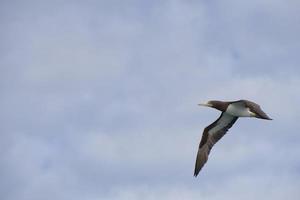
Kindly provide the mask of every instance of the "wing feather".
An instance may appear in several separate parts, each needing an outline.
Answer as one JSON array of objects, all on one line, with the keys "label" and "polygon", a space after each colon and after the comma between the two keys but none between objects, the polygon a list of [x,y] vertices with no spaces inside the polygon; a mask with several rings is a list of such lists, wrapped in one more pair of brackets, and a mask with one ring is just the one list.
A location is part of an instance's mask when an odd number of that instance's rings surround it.
[{"label": "wing feather", "polygon": [[223,112],[217,120],[204,129],[204,130],[199,147],[198,151],[195,165],[194,176],[197,176],[200,171],[206,162],[207,162],[210,151],[215,143],[217,143],[226,133],[232,126],[236,121],[239,118],[225,113]]},{"label": "wing feather", "polygon": [[238,100],[240,101],[230,102],[233,103],[239,103],[244,104],[245,107],[248,107],[251,112],[255,113],[257,118],[265,119],[270,120],[272,119],[261,109],[260,105],[257,104],[251,101],[247,100]]},{"label": "wing feather", "polygon": [[259,105],[255,103],[250,101],[244,100],[246,105],[250,110],[251,112],[255,113],[258,118],[271,120],[271,118],[263,111]]}]

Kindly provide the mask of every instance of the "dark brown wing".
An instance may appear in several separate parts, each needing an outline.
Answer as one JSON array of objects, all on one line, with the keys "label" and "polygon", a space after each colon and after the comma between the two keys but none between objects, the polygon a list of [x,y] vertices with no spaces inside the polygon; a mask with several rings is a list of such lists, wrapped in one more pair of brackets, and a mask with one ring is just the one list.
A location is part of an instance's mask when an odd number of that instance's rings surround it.
[{"label": "dark brown wing", "polygon": [[252,112],[256,114],[256,117],[263,119],[272,120],[264,111],[263,112],[259,105],[253,102],[246,100],[244,100],[246,105],[250,110]]},{"label": "dark brown wing", "polygon": [[247,100],[240,100],[232,103],[239,103],[237,102],[244,103],[245,107],[248,107],[250,111],[256,114],[256,116],[255,117],[263,119],[272,120],[261,108],[259,105],[251,101]]},{"label": "dark brown wing", "polygon": [[220,140],[232,126],[238,118],[234,116],[227,114],[223,112],[219,118],[217,120],[207,127],[204,130],[198,151],[195,165],[194,176],[197,176],[200,171],[206,162],[207,162],[210,151],[214,144]]}]

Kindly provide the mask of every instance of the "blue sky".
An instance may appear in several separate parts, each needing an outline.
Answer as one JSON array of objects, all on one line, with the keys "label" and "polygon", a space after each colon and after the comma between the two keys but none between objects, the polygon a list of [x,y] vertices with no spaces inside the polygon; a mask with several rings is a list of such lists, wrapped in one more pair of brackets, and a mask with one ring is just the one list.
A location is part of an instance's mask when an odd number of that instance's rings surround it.
[{"label": "blue sky", "polygon": [[[228,199],[298,199],[300,195],[300,155],[299,142],[300,94],[299,90],[300,80],[299,56],[300,46],[300,2],[291,0],[259,1],[196,1],[192,0],[156,1],[119,0],[107,1],[17,1],[1,1],[0,10],[1,31],[0,36],[0,87],[1,91],[0,106],[1,110],[0,161],[0,199],[11,200],[68,200],[136,200],[140,199],[151,200],[161,199],[165,200],[200,199],[211,200]],[[208,162],[196,179],[192,176],[198,144],[204,127],[216,119],[220,113],[214,110],[197,106],[201,102],[212,99],[230,100],[247,99],[257,102],[275,120],[269,121],[249,119],[239,119],[233,128],[213,149]]]}]

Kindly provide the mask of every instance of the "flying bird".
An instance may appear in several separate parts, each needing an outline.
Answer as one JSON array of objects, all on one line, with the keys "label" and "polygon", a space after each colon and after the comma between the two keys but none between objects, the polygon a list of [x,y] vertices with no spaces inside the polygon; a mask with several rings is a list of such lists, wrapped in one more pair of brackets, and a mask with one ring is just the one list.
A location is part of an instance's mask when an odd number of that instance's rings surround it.
[{"label": "flying bird", "polygon": [[264,112],[263,112],[259,105],[253,102],[247,100],[229,101],[218,101],[212,100],[214,101],[208,101],[207,103],[199,104],[198,105],[210,107],[214,108],[222,112],[219,118],[211,124],[204,129],[198,151],[195,165],[194,176],[196,177],[208,159],[208,156],[212,148],[226,133],[233,125],[239,117],[253,117],[268,120],[273,120]]}]

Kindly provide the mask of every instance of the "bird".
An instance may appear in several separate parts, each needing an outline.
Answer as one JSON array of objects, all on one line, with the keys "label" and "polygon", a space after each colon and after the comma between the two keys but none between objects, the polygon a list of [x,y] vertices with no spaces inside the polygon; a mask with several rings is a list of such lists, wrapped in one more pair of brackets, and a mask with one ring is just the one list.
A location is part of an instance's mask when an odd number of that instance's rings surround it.
[{"label": "bird", "polygon": [[201,103],[197,105],[204,106],[214,108],[222,112],[218,119],[204,129],[197,153],[195,167],[194,172],[194,176],[196,177],[207,161],[210,152],[212,148],[226,133],[233,125],[239,117],[253,117],[266,120],[272,120],[260,107],[259,105],[251,101],[247,100],[227,101],[212,100],[205,103]]}]

